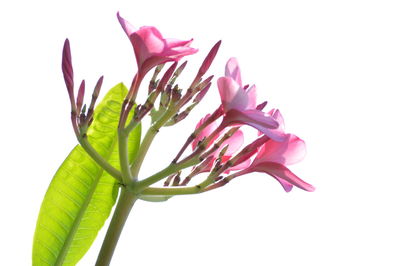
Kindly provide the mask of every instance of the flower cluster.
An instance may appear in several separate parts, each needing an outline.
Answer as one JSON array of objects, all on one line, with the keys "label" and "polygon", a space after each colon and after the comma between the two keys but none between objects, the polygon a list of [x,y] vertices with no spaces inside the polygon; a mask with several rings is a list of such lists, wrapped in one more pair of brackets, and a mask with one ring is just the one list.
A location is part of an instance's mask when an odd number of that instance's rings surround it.
[{"label": "flower cluster", "polygon": [[[295,186],[307,191],[313,191],[314,187],[302,180],[286,167],[299,161],[305,156],[305,142],[298,137],[284,131],[284,120],[278,109],[264,110],[268,102],[257,103],[256,86],[243,83],[238,62],[235,58],[230,58],[226,64],[224,77],[218,77],[217,84],[221,102],[214,112],[206,115],[199,122],[169,166],[162,171],[137,183],[140,166],[152,140],[161,127],[173,125],[185,119],[211,88],[213,76],[204,77],[211,65],[221,45],[221,41],[217,42],[207,55],[190,85],[185,92],[176,82],[188,63],[186,61],[178,66],[178,61],[186,56],[194,54],[199,50],[191,47],[192,39],[184,41],[166,38],[154,27],[142,27],[137,29],[117,13],[118,19],[132,45],[137,64],[137,71],[122,106],[119,124],[120,137],[127,135],[148,115],[152,118],[152,125],[142,142],[137,158],[133,162],[121,161],[122,177],[119,181],[128,185],[133,183],[137,193],[144,195],[168,195],[197,193],[211,190],[222,186],[237,177],[254,172],[266,173],[274,178],[281,184],[285,191],[289,191]],[[85,85],[83,81],[75,101],[73,89],[73,74],[69,44],[66,40],[63,55],[63,71],[71,103],[74,130],[78,137],[84,135],[93,115],[94,102],[97,98],[102,81],[102,76],[95,88],[90,106],[87,113],[82,104]],[[143,79],[152,70],[154,70],[148,89],[148,96],[144,103],[139,104],[137,100],[138,92]],[[242,131],[246,126],[258,131],[258,138],[243,147],[244,135]],[[193,177],[205,172],[209,175],[202,183],[192,187],[187,187]],[[152,189],[150,185],[165,179],[164,188]],[[168,61],[172,63],[164,72],[161,78],[157,78]],[[181,171],[187,168],[192,169],[184,179]],[[190,154],[183,158],[188,147],[192,147]],[[128,121],[129,114],[134,107],[134,116]]]}]

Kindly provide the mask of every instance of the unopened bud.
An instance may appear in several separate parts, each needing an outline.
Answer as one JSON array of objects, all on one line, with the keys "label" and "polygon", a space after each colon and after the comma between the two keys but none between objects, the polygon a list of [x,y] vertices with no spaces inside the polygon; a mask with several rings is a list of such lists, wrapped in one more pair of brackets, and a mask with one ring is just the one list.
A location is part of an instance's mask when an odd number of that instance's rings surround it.
[{"label": "unopened bud", "polygon": [[197,104],[198,103],[194,103],[189,106],[183,111],[178,114],[174,115],[165,125],[166,126],[171,126],[176,124],[186,118],[192,110]]},{"label": "unopened bud", "polygon": [[198,75],[199,78],[205,74],[208,70],[212,63],[218,51],[221,44],[221,41],[218,41],[212,48],[206,57],[201,66],[197,75]]},{"label": "unopened bud", "polygon": [[196,96],[193,101],[195,103],[199,103],[204,97],[207,93],[212,84],[211,83],[207,83],[209,84],[199,92]]},{"label": "unopened bud", "polygon": [[96,102],[100,92],[100,88],[101,89],[104,77],[102,75],[97,82],[93,92],[91,102],[88,110],[87,119],[91,120],[93,115],[95,104]]},{"label": "unopened bud", "polygon": [[196,91],[198,91],[202,90],[207,86],[209,85],[212,80],[214,76],[215,75],[212,75],[210,76],[203,81],[197,86]]},{"label": "unopened bud", "polygon": [[77,113],[80,113],[84,98],[85,90],[85,80],[82,80],[82,81],[79,88],[77,98],[76,104],[77,106]]},{"label": "unopened bud", "polygon": [[69,96],[72,108],[73,109],[75,108],[74,91],[74,86],[73,71],[71,53],[69,40],[67,38],[64,43],[62,55],[62,70],[65,82]]},{"label": "unopened bud", "polygon": [[186,61],[180,65],[176,70],[173,75],[173,76],[170,81],[169,84],[171,84],[171,87],[175,82],[176,80],[180,75],[185,68],[187,64],[187,61]]},{"label": "unopened bud", "polygon": [[177,62],[173,63],[164,74],[162,78],[159,82],[157,87],[157,91],[159,92],[163,91],[168,82],[173,74],[177,66]]},{"label": "unopened bud", "polygon": [[156,81],[158,75],[162,69],[164,67],[165,63],[161,64],[156,66],[158,67],[156,67],[152,77],[151,80],[152,81]]}]

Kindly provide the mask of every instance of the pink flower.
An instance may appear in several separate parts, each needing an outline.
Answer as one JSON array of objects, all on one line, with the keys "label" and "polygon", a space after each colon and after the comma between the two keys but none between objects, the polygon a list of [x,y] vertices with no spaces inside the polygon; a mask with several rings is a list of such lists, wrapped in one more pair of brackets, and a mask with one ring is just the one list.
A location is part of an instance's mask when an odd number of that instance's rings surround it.
[{"label": "pink flower", "polygon": [[138,70],[139,76],[143,77],[149,70],[158,65],[167,62],[180,60],[182,57],[196,53],[199,50],[189,47],[192,41],[192,40],[183,41],[174,39],[165,39],[155,27],[146,26],[136,29],[126,20],[124,19],[117,13],[118,20],[132,43],[138,66]]},{"label": "pink flower", "polygon": [[[236,165],[248,160],[256,154],[256,156],[251,164],[246,168],[233,174],[210,186],[208,190],[223,186],[224,185],[234,178],[253,172],[262,172],[270,175],[280,182],[286,192],[291,191],[293,185],[298,187],[307,191],[313,191],[316,189],[311,185],[302,180],[289,170],[286,166],[299,162],[305,157],[305,142],[293,134],[287,134],[285,140],[280,142],[275,141],[264,135],[245,147],[237,156],[233,165],[235,167]],[[284,123],[283,118],[278,110],[271,110],[270,113],[280,124],[279,130],[283,131]]]},{"label": "pink flower", "polygon": [[279,124],[274,118],[258,109],[256,101],[256,88],[254,85],[250,87],[247,86],[243,87],[241,77],[240,70],[236,58],[232,58],[226,63],[225,76],[218,79],[218,87],[222,103],[222,107],[224,112],[224,118],[222,124],[225,126],[229,126],[237,124],[246,124],[257,129],[267,136],[277,141],[283,141],[286,136],[281,130],[275,130],[279,128]]},{"label": "pink flower", "polygon": [[288,138],[282,142],[278,142],[271,140],[267,141],[261,148],[256,157],[251,165],[246,171],[255,172],[263,172],[268,174],[277,179],[286,191],[289,192],[294,185],[306,191],[313,191],[316,189],[311,185],[302,180],[289,170],[286,166],[299,162],[305,157],[305,142],[293,134],[288,134]]},{"label": "pink flower", "polygon": [[[293,134],[287,134],[287,136],[283,142],[278,142],[268,138],[265,143],[257,149],[257,154],[250,166],[246,169],[235,174],[235,176],[243,175],[252,172],[263,172],[268,174],[275,178],[283,187],[288,193],[294,185],[307,191],[313,191],[316,189],[311,185],[302,180],[289,170],[286,166],[289,165],[294,164],[300,161],[305,157],[306,151],[305,142]],[[283,131],[284,123],[283,118],[278,110],[271,110],[270,114],[280,123],[280,130]]]},{"label": "pink flower", "polygon": [[[237,152],[243,144],[244,140],[243,132],[238,129],[231,137],[224,141],[222,145],[214,152],[208,157],[212,157],[212,159],[208,159],[208,164],[205,165],[201,172],[206,172],[211,171],[213,165],[219,154],[224,147],[228,144],[228,147],[225,153],[222,157],[222,163],[226,162],[231,158],[233,154]],[[211,148],[214,143],[228,131],[226,130],[218,130],[218,125],[217,121],[213,121],[213,122],[203,129],[193,141],[192,144],[192,150],[195,150],[199,142],[208,137],[211,136],[211,139],[208,143],[206,149]],[[226,173],[233,170],[240,170],[245,168],[249,166],[250,162],[249,160],[230,168]],[[208,114],[200,120],[196,127],[197,130],[200,126],[212,115]]]}]

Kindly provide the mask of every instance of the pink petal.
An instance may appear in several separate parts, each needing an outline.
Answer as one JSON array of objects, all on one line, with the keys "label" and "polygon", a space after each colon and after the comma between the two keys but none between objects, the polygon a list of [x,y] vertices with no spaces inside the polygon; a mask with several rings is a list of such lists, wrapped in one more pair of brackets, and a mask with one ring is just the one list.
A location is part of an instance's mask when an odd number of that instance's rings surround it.
[{"label": "pink petal", "polygon": [[[229,145],[227,150],[225,154],[226,156],[230,156],[237,152],[243,144],[244,142],[244,136],[242,131],[238,130],[230,138],[223,142],[223,143],[218,151],[218,152],[223,149],[224,146]],[[224,133],[221,134],[221,135],[222,136]]]},{"label": "pink petal", "polygon": [[284,120],[282,115],[279,110],[280,109],[275,109],[271,109],[268,113],[270,115],[279,123],[279,125],[278,129],[283,131],[284,129]]},{"label": "pink petal", "polygon": [[290,192],[292,190],[293,186],[293,185],[283,179],[280,178],[276,176],[270,175],[272,176],[278,181],[286,192]]},{"label": "pink petal", "polygon": [[253,164],[254,165],[249,167],[253,169],[253,171],[260,172],[264,172],[274,177],[278,177],[293,185],[310,192],[314,191],[315,189],[312,185],[307,183],[298,177],[282,164],[270,162],[263,162],[265,163]]},{"label": "pink petal", "polygon": [[147,57],[147,55],[158,54],[163,52],[165,46],[165,42],[160,32],[155,27],[147,26],[143,26],[138,30],[131,35],[130,34],[130,38],[136,52],[141,53]]},{"label": "pink petal", "polygon": [[166,38],[165,40],[166,46],[171,47],[184,46],[188,47],[193,41],[193,39],[187,40],[182,40],[171,38]]},{"label": "pink petal", "polygon": [[[218,125],[219,124],[215,121],[214,121],[202,130],[196,137],[192,143],[192,150],[196,150],[195,149],[199,141],[203,140],[204,138],[208,136],[217,129]],[[211,115],[209,114],[208,113],[205,117],[200,120],[196,126],[196,129],[200,127]],[[211,143],[217,139],[219,135],[218,135],[216,136],[215,136],[208,146],[210,146]]]},{"label": "pink petal", "polygon": [[257,105],[257,100],[256,87],[257,86],[253,85],[248,89],[246,91],[248,99],[247,109],[256,109]]},{"label": "pink petal", "polygon": [[242,87],[242,83],[240,69],[236,58],[230,58],[227,63],[225,69],[225,76],[233,79],[238,83],[240,87]]},{"label": "pink petal", "polygon": [[248,98],[247,94],[234,79],[227,77],[220,77],[217,82],[220,95],[223,107],[225,112],[227,112],[232,109],[244,110],[247,109],[248,103]]},{"label": "pink petal", "polygon": [[245,169],[249,167],[251,163],[251,159],[247,159],[247,160],[241,162],[241,163],[233,165],[235,166],[230,167],[226,173],[229,173],[231,171],[235,171]]},{"label": "pink petal", "polygon": [[282,142],[277,142],[273,140],[270,140],[265,143],[262,148],[259,152],[256,158],[257,163],[264,162],[273,162],[282,164],[286,165],[290,165],[296,163],[300,161],[305,157],[306,151],[305,142],[296,136],[292,134],[287,134],[287,139]]},{"label": "pink petal", "polygon": [[279,125],[272,117],[266,114],[261,111],[255,110],[249,110],[241,111],[233,109],[228,112],[225,117],[223,122],[227,126],[237,124],[245,124],[253,127],[257,129],[267,136],[274,140],[279,141],[284,141],[287,137],[285,133],[279,130],[275,130]]},{"label": "pink petal", "polygon": [[131,34],[136,31],[135,27],[132,25],[126,20],[120,16],[119,12],[117,12],[117,17],[121,25],[121,26],[129,38]]}]

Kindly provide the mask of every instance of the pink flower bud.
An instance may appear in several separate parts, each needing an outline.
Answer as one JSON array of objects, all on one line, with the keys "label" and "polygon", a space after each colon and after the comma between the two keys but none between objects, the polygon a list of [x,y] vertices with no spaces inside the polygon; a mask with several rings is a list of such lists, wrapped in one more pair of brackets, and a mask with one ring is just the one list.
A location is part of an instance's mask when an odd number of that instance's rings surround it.
[{"label": "pink flower bud", "polygon": [[219,48],[221,44],[221,40],[214,45],[206,57],[201,66],[197,75],[199,77],[203,76],[208,70],[212,63],[215,57],[218,52]]},{"label": "pink flower bud", "polygon": [[158,93],[164,90],[164,89],[171,77],[174,73],[175,70],[177,66],[177,62],[176,62],[170,66],[167,71],[166,71],[158,84],[157,89]]},{"label": "pink flower bud", "polygon": [[62,55],[62,70],[65,82],[69,96],[72,107],[75,108],[74,91],[74,86],[73,71],[71,55],[70,44],[68,39],[66,39],[64,43]]},{"label": "pink flower bud", "polygon": [[84,98],[85,90],[85,80],[82,80],[82,81],[79,88],[77,98],[76,104],[77,106],[77,111],[78,115],[80,113]]}]

